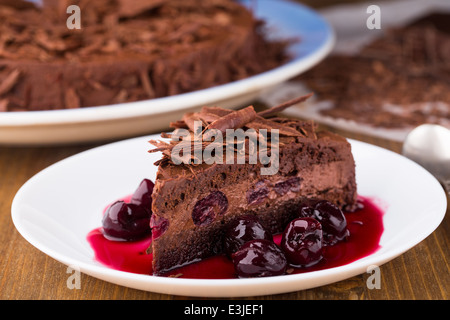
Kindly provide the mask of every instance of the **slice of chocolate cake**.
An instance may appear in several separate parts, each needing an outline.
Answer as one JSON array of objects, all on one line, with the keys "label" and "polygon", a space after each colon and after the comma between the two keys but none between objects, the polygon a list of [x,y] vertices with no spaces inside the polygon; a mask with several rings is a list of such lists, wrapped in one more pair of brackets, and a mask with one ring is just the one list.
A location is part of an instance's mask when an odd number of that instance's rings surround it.
[{"label": "slice of chocolate cake", "polygon": [[[286,225],[294,216],[301,202],[307,199],[322,199],[330,201],[342,208],[355,205],[357,197],[355,177],[355,165],[350,146],[346,139],[330,132],[318,131],[313,122],[277,117],[276,113],[296,102],[306,100],[307,96],[257,114],[251,106],[236,112],[216,107],[205,107],[199,112],[185,115],[182,120],[172,124],[175,129],[171,135],[163,134],[165,138],[171,137],[170,141],[149,141],[157,147],[150,152],[162,151],[163,157],[157,163],[158,169],[153,196],[151,225],[152,229],[153,274],[160,275],[175,268],[222,252],[222,237],[227,224],[238,216],[253,214],[274,234],[282,231]],[[240,130],[247,133],[245,140],[225,143],[222,138]],[[267,158],[261,157],[255,162],[251,160],[256,145],[258,150],[257,155],[265,154]],[[192,154],[179,153],[186,146],[192,147]],[[217,155],[220,146],[232,151]],[[257,135],[258,145],[252,144],[253,135]],[[214,160],[211,164],[211,150],[214,146]],[[208,132],[214,128],[215,140]],[[239,162],[239,154],[245,161]],[[199,155],[204,157],[200,162]]]}]

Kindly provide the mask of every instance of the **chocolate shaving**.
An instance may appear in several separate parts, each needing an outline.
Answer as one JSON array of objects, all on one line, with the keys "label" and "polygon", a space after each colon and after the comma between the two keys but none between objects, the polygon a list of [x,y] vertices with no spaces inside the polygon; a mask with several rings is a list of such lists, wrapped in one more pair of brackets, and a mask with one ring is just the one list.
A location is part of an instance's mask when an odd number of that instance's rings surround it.
[{"label": "chocolate shaving", "polygon": [[17,70],[13,70],[0,84],[0,95],[6,94],[7,93],[14,87],[18,80],[20,75],[20,71],[16,69]]},{"label": "chocolate shaving", "polygon": [[128,95],[128,94],[127,90],[123,89],[121,89],[118,93],[113,99],[113,103],[121,103],[126,102]]},{"label": "chocolate shaving", "polygon": [[[163,165],[172,161],[171,157],[173,148],[176,146],[181,150],[185,147],[189,150],[193,150],[189,156],[187,163],[184,158],[183,163],[191,165],[197,165],[201,163],[200,159],[196,158],[195,150],[203,150],[207,147],[215,148],[220,145],[226,148],[231,148],[236,154],[246,152],[242,156],[249,160],[251,149],[250,138],[254,141],[259,141],[260,145],[264,142],[266,152],[270,154],[272,146],[271,135],[271,130],[277,130],[280,139],[277,143],[280,145],[295,141],[299,138],[306,137],[316,139],[315,132],[315,125],[310,121],[301,121],[283,118],[274,118],[267,119],[255,112],[253,106],[249,106],[245,108],[235,111],[217,107],[208,107],[204,106],[199,112],[191,113],[186,113],[181,120],[171,123],[171,127],[176,129],[170,134],[164,133],[160,135],[164,138],[172,138],[169,142],[164,141],[154,140],[149,141],[155,148],[149,150],[150,153],[159,152],[163,152],[163,158],[154,163],[157,165]],[[210,141],[217,131],[224,135],[227,129],[239,129],[254,129],[246,131],[246,138],[242,141],[238,141],[231,145],[228,145],[226,139],[219,141]],[[306,95],[270,109],[265,115],[271,115],[297,103],[305,100],[311,95]],[[189,129],[189,137],[181,137],[180,129]],[[194,127],[194,121],[200,121],[203,131],[199,132],[198,128]],[[180,137],[181,141],[173,138],[175,137]],[[261,133],[264,129],[265,134]]]},{"label": "chocolate shaving", "polygon": [[164,4],[164,0],[158,0],[136,1],[138,0],[131,1],[123,0],[119,0],[120,8],[120,15],[123,17],[133,17],[143,13]]},{"label": "chocolate shaving", "polygon": [[234,111],[225,116],[221,117],[209,124],[206,128],[206,130],[216,129],[220,131],[225,134],[227,129],[235,129],[244,127],[248,123],[253,121],[256,117],[256,113],[252,105],[238,111]]},{"label": "chocolate shaving", "polygon": [[198,116],[203,122],[207,123],[211,123],[221,118],[219,116],[215,114],[204,112],[200,112],[199,114],[198,112]]},{"label": "chocolate shaving", "polygon": [[203,124],[202,120],[199,118],[197,114],[193,113],[187,113],[183,115],[183,120],[186,125],[189,129],[190,131],[195,132],[196,132],[200,129],[201,132],[202,128],[203,127],[197,128],[195,126],[195,122],[200,122]]},{"label": "chocolate shaving", "polygon": [[309,93],[309,94],[299,97],[293,99],[279,105],[263,111],[259,112],[258,111],[258,115],[262,117],[266,117],[279,113],[292,106],[296,104],[298,104],[305,101],[313,95],[313,93]]},{"label": "chocolate shaving", "polygon": [[221,117],[225,116],[232,112],[231,110],[226,109],[219,107],[210,107],[206,106],[202,108],[201,113],[212,114]]},{"label": "chocolate shaving", "polygon": [[7,99],[4,99],[0,100],[0,112],[7,111],[8,111],[8,107],[9,101]]},{"label": "chocolate shaving", "polygon": [[79,98],[77,94],[73,88],[70,87],[66,89],[65,96],[65,107],[68,109],[72,109],[79,108],[80,106],[80,102]]},{"label": "chocolate shaving", "polygon": [[[319,101],[331,101],[331,107],[320,111],[321,115],[337,119],[344,119],[378,128],[397,129],[410,128],[426,123],[439,124],[450,128],[450,30],[448,26],[450,14],[433,14],[402,28],[386,30],[383,36],[369,43],[355,56],[341,55],[333,55],[327,58],[323,62],[299,77],[309,88],[315,92]],[[437,17],[446,22],[441,25],[434,23]]]},{"label": "chocolate shaving", "polygon": [[249,128],[257,130],[264,129],[268,131],[275,129],[278,130],[279,134],[283,136],[288,136],[295,137],[304,135],[304,133],[303,132],[296,129],[276,122],[271,120],[262,118],[263,117],[258,117],[258,118],[251,122],[246,125]]},{"label": "chocolate shaving", "polygon": [[140,77],[144,91],[147,93],[148,97],[149,98],[153,98],[155,97],[155,93],[149,77],[148,72],[149,71],[143,71],[140,73]]},{"label": "chocolate shaving", "polygon": [[170,122],[170,125],[168,125],[172,128],[182,128],[186,129],[189,127],[186,124],[183,120],[178,120],[175,122]]},{"label": "chocolate shaving", "polygon": [[183,276],[183,273],[178,273],[176,274],[170,275],[167,277],[172,278],[178,278]]}]

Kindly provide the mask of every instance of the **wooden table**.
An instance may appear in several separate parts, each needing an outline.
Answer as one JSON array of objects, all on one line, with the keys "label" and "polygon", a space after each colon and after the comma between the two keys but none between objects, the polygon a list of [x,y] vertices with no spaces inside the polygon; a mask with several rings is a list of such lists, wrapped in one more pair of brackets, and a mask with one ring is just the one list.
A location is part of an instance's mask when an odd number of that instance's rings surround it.
[{"label": "wooden table", "polygon": [[[20,187],[37,172],[60,160],[100,144],[58,147],[0,147],[0,299],[13,300],[31,299],[35,300],[76,299],[94,300],[101,299],[144,299],[169,300],[188,299],[189,297],[174,296],[142,291],[116,285],[82,274],[80,289],[68,289],[67,284],[68,275],[67,267],[33,247],[16,230],[11,219],[11,204],[14,196]],[[447,214],[440,226],[430,236],[413,248],[397,258],[381,266],[381,289],[369,289],[366,283],[370,274],[362,274],[340,282],[312,289],[283,294],[259,297],[247,297],[251,299],[284,300],[301,299],[366,299],[370,300],[381,299],[431,299],[447,300],[450,296],[450,272],[449,267],[450,227],[449,208]],[[401,144],[392,141],[331,129],[347,137],[371,143],[397,152],[401,151]]]}]

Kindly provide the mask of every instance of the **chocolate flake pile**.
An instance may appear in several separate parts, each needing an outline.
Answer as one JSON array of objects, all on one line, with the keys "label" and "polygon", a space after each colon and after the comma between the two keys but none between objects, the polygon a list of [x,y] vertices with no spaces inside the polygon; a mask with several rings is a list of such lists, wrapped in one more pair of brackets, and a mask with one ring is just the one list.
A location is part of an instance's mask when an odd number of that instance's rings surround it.
[{"label": "chocolate flake pile", "polygon": [[[275,41],[265,40],[266,28],[264,21],[255,19],[250,11],[237,2],[230,0],[95,0],[43,0],[43,7],[38,7],[29,2],[21,0],[0,0],[0,111],[18,111],[64,109],[106,105],[169,96],[201,89],[245,78],[278,66],[288,60],[285,50],[291,41],[286,39]],[[81,29],[68,29],[66,22],[70,15],[66,11],[69,5],[80,6]]]},{"label": "chocolate flake pile", "polygon": [[299,78],[322,100],[331,100],[334,107],[320,111],[323,115],[345,119],[382,128],[403,128],[415,126],[425,123],[435,123],[450,127],[450,30],[441,28],[442,24],[431,23],[442,20],[448,21],[444,25],[448,27],[449,15],[434,14],[403,28],[387,31],[385,35],[363,48],[359,55],[355,56],[334,55]]},{"label": "chocolate flake pile", "polygon": [[[189,144],[190,150],[195,150],[196,145],[195,141],[201,141],[200,149],[204,150],[208,146],[214,146],[215,141],[212,136],[207,136],[211,129],[216,129],[224,136],[227,129],[253,129],[256,136],[256,141],[264,140],[267,146],[269,155],[271,145],[270,134],[261,134],[260,130],[268,130],[264,132],[267,133],[274,129],[278,130],[280,147],[284,144],[290,143],[306,137],[311,138],[315,138],[315,132],[316,126],[313,121],[301,121],[294,119],[277,117],[276,114],[293,105],[306,101],[313,94],[309,94],[291,100],[279,105],[257,113],[251,105],[247,107],[239,110],[230,110],[217,107],[203,107],[199,112],[191,113],[186,113],[181,120],[169,124],[175,130],[171,133],[162,133],[161,138],[173,138],[168,142],[157,140],[149,140],[150,144],[155,145],[154,149],[149,150],[150,153],[158,152],[162,152],[163,157],[154,164],[158,165],[172,162],[172,151],[175,146],[182,147],[183,142]],[[184,135],[177,133],[178,129],[185,129],[189,131],[190,139],[178,139]],[[196,162],[195,152],[191,152],[190,159],[184,163],[191,165],[201,164]],[[224,140],[219,143],[227,149],[226,141]],[[246,145],[245,150],[247,158],[250,148]],[[195,121],[202,124],[198,129],[194,124]],[[232,147],[236,153],[239,147],[233,144]],[[246,141],[242,143],[248,143],[248,139]]]}]

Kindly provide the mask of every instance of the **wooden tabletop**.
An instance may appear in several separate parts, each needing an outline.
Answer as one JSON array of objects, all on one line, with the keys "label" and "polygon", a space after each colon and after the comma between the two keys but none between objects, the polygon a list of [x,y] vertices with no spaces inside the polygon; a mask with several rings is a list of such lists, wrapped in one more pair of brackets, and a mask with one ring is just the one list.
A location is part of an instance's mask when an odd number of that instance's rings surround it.
[{"label": "wooden tabletop", "polygon": [[[14,227],[11,218],[11,206],[13,198],[21,186],[36,173],[58,161],[101,144],[49,147],[0,147],[0,300],[51,300],[82,299],[86,300],[111,299],[133,299],[175,300],[191,298],[142,291],[112,284],[84,274],[81,275],[81,288],[68,289],[67,282],[68,278],[67,267],[38,250],[25,240]],[[442,223],[431,235],[407,252],[380,267],[381,285],[379,289],[375,288],[370,289],[367,285],[369,274],[363,274],[332,284],[312,289],[289,293],[258,297],[247,297],[251,299],[282,300],[305,299],[357,299],[378,300],[382,299],[397,300],[410,299],[447,300],[450,296],[450,271],[449,267],[450,229],[449,207]],[[350,138],[370,143],[397,152],[401,151],[401,144],[397,142],[339,130],[330,129]]]}]

